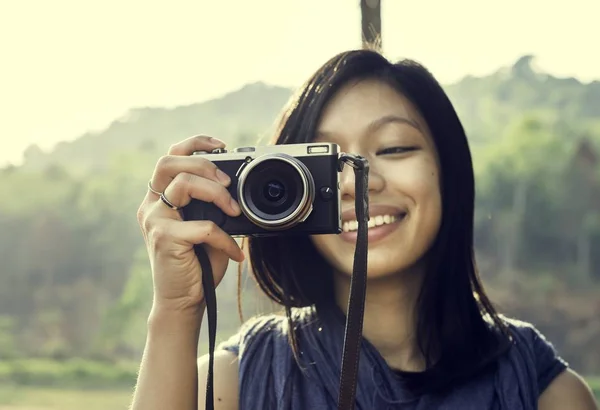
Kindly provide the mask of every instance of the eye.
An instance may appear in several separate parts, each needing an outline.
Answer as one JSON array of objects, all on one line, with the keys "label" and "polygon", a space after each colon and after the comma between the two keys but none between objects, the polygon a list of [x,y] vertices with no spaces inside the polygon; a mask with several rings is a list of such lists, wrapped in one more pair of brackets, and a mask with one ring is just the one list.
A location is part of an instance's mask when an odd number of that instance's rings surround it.
[{"label": "eye", "polygon": [[420,148],[416,146],[396,146],[398,147],[393,147],[387,148],[377,151],[376,155],[400,154],[417,150]]}]

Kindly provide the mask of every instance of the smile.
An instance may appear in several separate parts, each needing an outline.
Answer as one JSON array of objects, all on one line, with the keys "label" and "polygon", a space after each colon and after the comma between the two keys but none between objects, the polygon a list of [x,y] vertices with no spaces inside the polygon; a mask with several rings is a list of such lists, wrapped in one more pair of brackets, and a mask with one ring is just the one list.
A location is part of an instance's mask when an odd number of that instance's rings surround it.
[{"label": "smile", "polygon": [[[403,218],[406,214],[395,215],[386,214],[382,215],[371,216],[368,222],[368,229],[374,228],[379,226],[392,224],[398,220]],[[358,229],[358,220],[350,220],[345,222],[344,222],[342,226],[343,232],[352,232]]]},{"label": "smile", "polygon": [[[382,240],[397,230],[401,225],[407,215],[406,211],[396,214],[383,214],[371,216],[368,223],[368,238],[369,246]],[[356,243],[358,232],[358,224],[357,220],[348,220],[342,224],[343,231],[340,235],[340,239],[350,243]]]}]

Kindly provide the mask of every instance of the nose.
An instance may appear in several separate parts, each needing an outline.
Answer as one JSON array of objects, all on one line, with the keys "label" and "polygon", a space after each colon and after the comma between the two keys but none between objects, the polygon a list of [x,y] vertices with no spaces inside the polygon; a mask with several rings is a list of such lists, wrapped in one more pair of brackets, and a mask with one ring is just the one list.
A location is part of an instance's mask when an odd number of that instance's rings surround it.
[{"label": "nose", "polygon": [[[350,166],[345,166],[340,177],[340,192],[342,201],[354,201],[356,197],[354,168]],[[369,194],[381,192],[385,187],[385,180],[381,174],[377,172],[376,168],[370,165],[369,170],[369,182],[368,186]]]}]

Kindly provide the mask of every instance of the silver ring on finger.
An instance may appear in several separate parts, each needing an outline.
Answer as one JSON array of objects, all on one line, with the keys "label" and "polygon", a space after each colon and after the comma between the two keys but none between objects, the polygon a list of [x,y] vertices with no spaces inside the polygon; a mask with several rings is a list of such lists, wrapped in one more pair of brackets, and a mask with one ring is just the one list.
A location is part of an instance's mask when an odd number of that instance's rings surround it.
[{"label": "silver ring on finger", "polygon": [[151,180],[149,180],[148,183],[148,190],[158,196],[161,196],[162,194],[161,192],[157,191],[153,188],[151,184]]},{"label": "silver ring on finger", "polygon": [[161,201],[170,208],[174,210],[178,210],[179,208],[179,207],[175,205],[167,199],[163,192],[162,194],[161,192],[160,197]]}]

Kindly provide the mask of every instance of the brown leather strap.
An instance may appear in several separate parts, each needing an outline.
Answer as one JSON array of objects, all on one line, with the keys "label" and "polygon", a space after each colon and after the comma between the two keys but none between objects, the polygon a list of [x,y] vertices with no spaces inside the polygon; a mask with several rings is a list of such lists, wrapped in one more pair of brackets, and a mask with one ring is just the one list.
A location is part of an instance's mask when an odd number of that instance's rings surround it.
[{"label": "brown leather strap", "polygon": [[202,281],[204,296],[206,304],[206,313],[208,321],[209,345],[209,363],[207,376],[205,410],[214,410],[214,390],[213,385],[214,353],[216,336],[217,316],[217,305],[214,281],[211,263],[205,250],[202,245],[196,245],[194,248],[202,270]]},{"label": "brown leather strap", "polygon": [[369,213],[368,208],[368,176],[369,166],[367,160],[361,157],[343,154],[340,159],[354,168],[355,176],[355,208],[358,224],[358,233],[348,302],[340,382],[338,401],[338,410],[353,410],[355,406],[356,387],[357,383],[362,335],[367,274],[368,228]]}]

